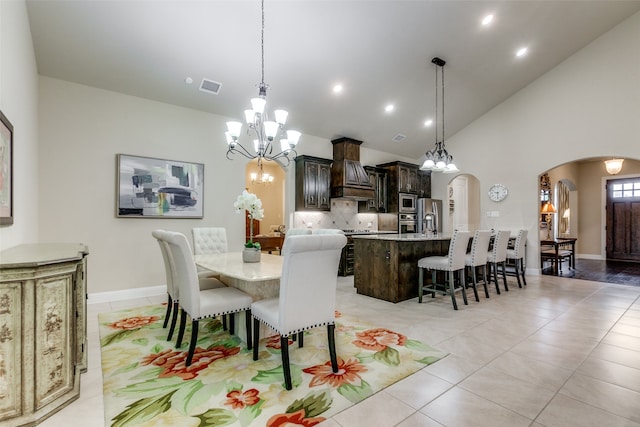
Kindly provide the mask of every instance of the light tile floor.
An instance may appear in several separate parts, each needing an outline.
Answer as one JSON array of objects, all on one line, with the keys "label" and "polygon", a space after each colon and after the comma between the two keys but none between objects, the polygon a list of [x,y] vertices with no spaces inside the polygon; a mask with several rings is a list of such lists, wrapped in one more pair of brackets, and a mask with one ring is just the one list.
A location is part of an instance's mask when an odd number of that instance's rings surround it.
[{"label": "light tile floor", "polygon": [[[513,279],[509,277],[510,291],[497,295],[494,288],[487,300],[481,295],[479,304],[471,298],[465,307],[458,296],[460,311],[453,311],[449,297],[426,298],[422,305],[416,299],[394,304],[355,294],[352,277],[338,278],[338,309],[376,325],[390,328],[451,353],[448,357],[414,374],[324,422],[325,427],[394,426],[410,427],[417,426],[489,426],[494,427],[541,426],[640,426],[640,288],[550,276],[530,276],[527,288],[519,289]],[[158,297],[88,305],[89,370],[81,377],[81,398],[42,423],[43,427],[104,426],[97,313],[165,301],[164,295]]]}]

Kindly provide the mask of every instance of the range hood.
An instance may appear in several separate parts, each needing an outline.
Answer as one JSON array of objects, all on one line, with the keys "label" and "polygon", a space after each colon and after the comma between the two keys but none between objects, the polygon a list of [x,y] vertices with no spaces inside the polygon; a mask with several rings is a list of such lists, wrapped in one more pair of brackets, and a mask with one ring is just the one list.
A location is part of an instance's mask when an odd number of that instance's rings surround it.
[{"label": "range hood", "polygon": [[331,169],[331,198],[345,198],[357,200],[365,200],[374,198],[374,189],[370,182],[367,174],[360,162],[360,146],[363,142],[351,138],[343,137],[331,141],[333,145],[333,163]]}]

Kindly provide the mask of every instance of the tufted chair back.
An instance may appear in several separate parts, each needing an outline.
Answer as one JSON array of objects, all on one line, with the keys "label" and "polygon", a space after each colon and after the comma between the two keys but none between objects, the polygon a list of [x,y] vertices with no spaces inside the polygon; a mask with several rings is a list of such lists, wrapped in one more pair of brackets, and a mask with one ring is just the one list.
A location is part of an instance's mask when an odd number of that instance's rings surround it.
[{"label": "tufted chair back", "polygon": [[228,252],[228,246],[226,233],[226,229],[222,227],[195,227],[191,230],[193,234],[194,250],[195,255],[219,253],[224,253]]}]

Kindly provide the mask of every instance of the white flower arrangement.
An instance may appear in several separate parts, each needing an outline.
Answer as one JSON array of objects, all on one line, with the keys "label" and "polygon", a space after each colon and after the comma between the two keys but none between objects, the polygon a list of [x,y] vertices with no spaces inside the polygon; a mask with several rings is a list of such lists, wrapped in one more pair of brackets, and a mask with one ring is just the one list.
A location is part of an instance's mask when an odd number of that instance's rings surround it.
[{"label": "white flower arrangement", "polygon": [[244,190],[242,194],[238,196],[234,206],[236,213],[243,213],[244,211],[248,212],[250,223],[250,239],[244,246],[248,248],[255,248],[260,249],[260,243],[253,243],[253,220],[262,220],[264,217],[264,211],[261,200],[254,194]]}]

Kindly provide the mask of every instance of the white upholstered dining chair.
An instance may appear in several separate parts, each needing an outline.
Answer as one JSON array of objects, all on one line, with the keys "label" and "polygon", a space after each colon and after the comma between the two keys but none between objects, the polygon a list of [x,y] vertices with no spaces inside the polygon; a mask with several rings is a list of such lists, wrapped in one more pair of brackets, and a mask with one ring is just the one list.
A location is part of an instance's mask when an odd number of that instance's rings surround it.
[{"label": "white upholstered dining chair", "polygon": [[246,318],[246,325],[247,347],[251,350],[251,314],[250,310],[252,299],[249,295],[237,289],[230,287],[200,290],[196,266],[186,236],[176,232],[166,232],[166,238],[174,263],[180,296],[180,304],[182,309],[180,326],[176,343],[176,348],[181,346],[185,328],[187,314],[191,319],[191,337],[185,365],[190,367],[196,347],[198,334],[199,320],[231,314],[229,323],[231,335],[234,331],[234,313],[245,312]]},{"label": "white upholstered dining chair", "polygon": [[205,254],[225,253],[228,252],[228,246],[226,230],[224,227],[192,227],[192,233],[194,245],[194,255]]},{"label": "white upholstered dining chair", "polygon": [[325,325],[327,326],[329,354],[334,373],[338,371],[334,332],[337,277],[339,262],[342,248],[347,244],[347,238],[342,234],[319,234],[290,236],[282,254],[284,258],[280,283],[279,297],[256,301],[250,306],[254,322],[253,360],[258,360],[258,353],[260,322],[264,323],[276,331],[280,336],[282,363],[286,390],[292,390],[292,384],[289,360],[288,337],[293,334],[297,334],[298,347],[303,347],[303,331]]},{"label": "white upholstered dining chair", "polygon": [[[224,227],[193,227],[192,231],[194,255],[202,255],[224,253],[228,252],[228,246],[226,230]],[[198,273],[199,277],[204,278],[210,277],[219,278],[219,275],[213,272],[199,268],[198,266]]]},{"label": "white upholstered dining chair", "polygon": [[[165,271],[165,277],[167,289],[167,308],[163,328],[166,328],[171,318],[171,324],[167,338],[167,341],[171,341],[175,328],[180,306],[179,299],[179,290],[177,283],[176,273],[173,259],[166,238],[167,232],[163,230],[154,230],[151,235],[157,240],[162,254]],[[199,286],[200,290],[212,289],[224,287],[226,286],[217,279],[212,277],[199,278]]]},{"label": "white upholstered dining chair", "polygon": [[[422,304],[422,300],[424,291],[430,292],[434,298],[436,292],[446,294],[450,294],[454,310],[458,310],[455,293],[459,291],[462,293],[464,304],[468,304],[465,287],[465,261],[466,251],[471,234],[470,232],[456,230],[452,235],[447,256],[431,256],[422,258],[418,261],[419,277],[418,302]],[[431,286],[424,286],[424,269],[431,270],[432,274]],[[437,284],[437,271],[441,271],[445,272],[445,284]],[[459,274],[460,286],[456,286],[455,273]]]}]

